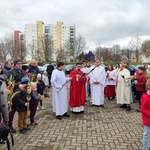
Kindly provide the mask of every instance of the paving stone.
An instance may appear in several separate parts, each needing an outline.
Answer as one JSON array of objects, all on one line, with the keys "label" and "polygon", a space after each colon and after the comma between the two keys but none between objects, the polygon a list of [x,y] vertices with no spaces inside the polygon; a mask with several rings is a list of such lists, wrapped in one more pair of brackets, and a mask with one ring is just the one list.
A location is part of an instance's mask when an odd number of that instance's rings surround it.
[{"label": "paving stone", "polygon": [[[43,101],[43,104],[46,110],[38,110],[36,114],[36,118],[38,125],[30,128],[32,129],[27,134],[23,135],[18,132],[14,135],[15,145],[11,150],[81,150],[138,150],[142,150],[142,140],[143,128],[141,120],[141,114],[136,112],[138,105],[137,103],[131,104],[132,110],[128,112],[123,109],[119,108],[115,100],[111,101],[105,100],[105,108],[95,107],[90,107],[90,99],[88,96],[85,106],[85,110],[84,114],[73,114],[69,111],[70,117],[68,118],[64,118],[61,120],[57,120],[52,110],[52,99],[50,98]],[[14,118],[14,128],[18,130],[17,123],[17,112]],[[5,150],[7,145],[1,145],[0,150]],[[29,118],[28,121],[29,124]]]}]

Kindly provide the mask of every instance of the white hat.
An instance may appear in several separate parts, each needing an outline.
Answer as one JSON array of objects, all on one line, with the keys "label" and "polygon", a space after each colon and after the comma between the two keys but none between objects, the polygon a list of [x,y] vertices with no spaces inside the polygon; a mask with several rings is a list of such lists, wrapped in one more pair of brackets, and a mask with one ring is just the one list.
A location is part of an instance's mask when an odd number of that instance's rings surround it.
[{"label": "white hat", "polygon": [[39,72],[37,75],[37,78],[41,78],[41,74]]}]

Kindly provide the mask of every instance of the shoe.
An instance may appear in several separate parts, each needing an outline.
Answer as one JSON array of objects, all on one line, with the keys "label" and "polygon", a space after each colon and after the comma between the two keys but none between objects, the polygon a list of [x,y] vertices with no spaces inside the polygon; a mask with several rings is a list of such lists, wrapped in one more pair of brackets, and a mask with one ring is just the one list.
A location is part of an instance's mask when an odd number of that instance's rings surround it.
[{"label": "shoe", "polygon": [[16,133],[16,131],[12,126],[10,129],[11,134],[12,133]]},{"label": "shoe", "polygon": [[63,115],[61,116],[65,117],[71,117],[66,113]]},{"label": "shoe", "polygon": [[104,108],[105,106],[104,105],[100,105],[100,107]]},{"label": "shoe", "polygon": [[31,129],[27,127],[28,128],[24,128],[23,130],[28,131],[32,130]]},{"label": "shoe", "polygon": [[39,110],[39,107],[37,105],[37,110]]},{"label": "shoe", "polygon": [[32,126],[37,125],[39,124],[36,122],[33,123],[31,123]]},{"label": "shoe", "polygon": [[140,110],[138,109],[135,111],[140,112]]},{"label": "shoe", "polygon": [[115,99],[115,96],[111,97],[110,101],[111,100]]},{"label": "shoe", "polygon": [[18,133],[24,134],[27,132],[23,129],[22,129],[18,131],[20,132]]},{"label": "shoe", "polygon": [[84,114],[84,111],[79,112],[82,114]]},{"label": "shoe", "polygon": [[109,96],[108,99],[109,100],[111,100]]},{"label": "shoe", "polygon": [[123,105],[119,107],[121,108],[127,108],[126,105],[127,104],[123,104]]},{"label": "shoe", "polygon": [[62,116],[59,115],[55,117],[58,119],[59,120],[63,119],[62,118]]},{"label": "shoe", "polygon": [[42,110],[46,110],[45,109],[42,105],[41,108]]},{"label": "shoe", "polygon": [[132,110],[131,109],[131,107],[129,106],[127,106],[126,111]]},{"label": "shoe", "polygon": [[1,140],[0,139],[0,144],[5,144],[5,141]]}]

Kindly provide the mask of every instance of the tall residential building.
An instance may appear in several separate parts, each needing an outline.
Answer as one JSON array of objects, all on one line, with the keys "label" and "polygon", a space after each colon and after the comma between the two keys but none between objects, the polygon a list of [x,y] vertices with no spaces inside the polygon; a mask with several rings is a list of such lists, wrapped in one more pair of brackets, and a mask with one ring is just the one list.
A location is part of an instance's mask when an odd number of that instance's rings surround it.
[{"label": "tall residential building", "polygon": [[26,61],[29,61],[33,59],[36,54],[37,50],[37,25],[35,24],[26,24],[25,27],[24,37],[25,41],[26,49]]},{"label": "tall residential building", "polygon": [[[32,53],[33,54],[35,54],[40,51],[41,52],[43,51],[44,53],[45,44],[43,38],[45,38],[46,35],[53,40],[53,52],[51,59],[52,61],[56,61],[58,56],[58,54],[61,49],[65,49],[65,45],[68,44],[69,44],[70,48],[75,48],[75,36],[76,34],[75,25],[71,24],[63,24],[63,22],[57,22],[56,25],[52,24],[45,24],[41,21],[37,21],[36,24],[26,24],[25,27],[25,39],[26,43],[27,53],[28,54],[26,58],[31,60],[33,57]],[[40,56],[43,57],[45,56]]]}]

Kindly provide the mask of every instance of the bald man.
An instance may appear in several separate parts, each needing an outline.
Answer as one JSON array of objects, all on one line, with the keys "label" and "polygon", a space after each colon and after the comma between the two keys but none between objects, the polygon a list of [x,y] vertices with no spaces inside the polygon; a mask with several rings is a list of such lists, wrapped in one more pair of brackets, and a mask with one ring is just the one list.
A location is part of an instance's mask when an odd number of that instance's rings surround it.
[{"label": "bald man", "polygon": [[29,71],[29,73],[33,73],[36,77],[38,73],[40,73],[38,66],[38,64],[36,60],[31,60],[31,61],[28,67]]}]

